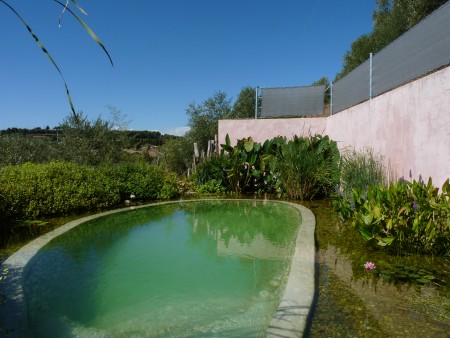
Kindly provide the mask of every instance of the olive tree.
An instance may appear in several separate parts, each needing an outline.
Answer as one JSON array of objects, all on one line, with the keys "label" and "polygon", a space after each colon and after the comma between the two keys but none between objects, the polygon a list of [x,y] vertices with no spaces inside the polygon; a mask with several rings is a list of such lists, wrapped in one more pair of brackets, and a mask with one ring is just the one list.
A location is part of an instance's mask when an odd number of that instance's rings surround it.
[{"label": "olive tree", "polygon": [[103,120],[100,116],[96,119],[91,121],[81,112],[69,115],[61,124],[61,128],[63,136],[61,142],[63,153],[63,158],[68,161],[81,164],[95,165],[113,163],[121,161],[123,157],[123,150],[127,143],[126,134],[122,131],[113,130],[114,125],[109,120]]},{"label": "olive tree", "polygon": [[194,142],[196,142],[201,149],[207,149],[208,140],[212,140],[218,132],[218,120],[224,118],[230,114],[231,110],[231,100],[227,98],[227,94],[223,92],[218,91],[200,104],[191,103],[186,110],[186,112],[189,118],[188,123],[190,130],[186,135],[189,138]]},{"label": "olive tree", "polygon": [[256,98],[255,89],[249,86],[245,86],[247,87],[242,88],[236,100],[230,113],[226,118],[232,119],[236,119],[253,118],[255,114],[255,102]]}]

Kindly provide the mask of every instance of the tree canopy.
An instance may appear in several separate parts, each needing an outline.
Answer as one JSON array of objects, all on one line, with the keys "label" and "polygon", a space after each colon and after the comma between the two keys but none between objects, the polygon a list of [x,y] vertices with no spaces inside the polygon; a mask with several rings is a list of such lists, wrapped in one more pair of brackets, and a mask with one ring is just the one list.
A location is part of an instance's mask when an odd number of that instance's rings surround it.
[{"label": "tree canopy", "polygon": [[224,118],[232,112],[231,99],[228,99],[226,93],[219,91],[199,104],[191,103],[186,110],[188,117],[188,124],[191,130],[187,133],[187,137],[198,143],[200,149],[206,149],[209,140],[212,140],[218,132],[218,120]]},{"label": "tree canopy", "polygon": [[254,118],[255,112],[255,102],[256,96],[255,89],[249,86],[245,86],[247,87],[242,88],[236,100],[230,113],[227,118],[231,119],[235,119]]}]

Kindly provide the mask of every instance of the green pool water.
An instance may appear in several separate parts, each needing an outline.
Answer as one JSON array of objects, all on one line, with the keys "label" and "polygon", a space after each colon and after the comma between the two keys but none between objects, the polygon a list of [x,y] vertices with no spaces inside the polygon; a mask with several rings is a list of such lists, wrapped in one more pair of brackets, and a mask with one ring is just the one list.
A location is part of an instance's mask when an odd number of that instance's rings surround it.
[{"label": "green pool water", "polygon": [[278,306],[287,278],[301,216],[298,210],[286,204],[255,201],[204,201],[172,203],[128,211],[106,216],[84,223],[51,241],[27,265],[24,276],[24,293],[27,306],[28,332],[31,337],[213,337],[256,337],[263,336]]}]

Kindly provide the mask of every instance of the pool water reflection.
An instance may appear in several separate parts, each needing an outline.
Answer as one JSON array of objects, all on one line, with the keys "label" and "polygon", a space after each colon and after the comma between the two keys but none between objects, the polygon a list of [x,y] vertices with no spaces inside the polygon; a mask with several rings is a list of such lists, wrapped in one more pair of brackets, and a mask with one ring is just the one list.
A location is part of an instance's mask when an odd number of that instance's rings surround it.
[{"label": "pool water reflection", "polygon": [[283,203],[239,200],[235,201],[210,201],[170,203],[104,216],[82,224],[54,239],[39,251],[26,267],[24,278],[24,290],[28,315],[28,330],[31,336],[39,337],[60,336],[156,337],[167,336],[209,336],[222,337],[263,336],[278,305],[285,286],[301,216],[297,209]]}]

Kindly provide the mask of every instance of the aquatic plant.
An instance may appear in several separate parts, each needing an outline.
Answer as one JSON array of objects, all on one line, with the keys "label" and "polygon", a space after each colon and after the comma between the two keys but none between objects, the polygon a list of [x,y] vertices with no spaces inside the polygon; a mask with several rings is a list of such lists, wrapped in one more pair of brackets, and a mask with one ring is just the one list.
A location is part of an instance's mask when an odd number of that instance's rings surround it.
[{"label": "aquatic plant", "polygon": [[387,177],[387,169],[383,164],[383,156],[377,155],[370,147],[359,151],[353,149],[349,150],[344,150],[341,155],[339,166],[340,166],[340,184],[339,189],[349,195],[353,189],[365,191],[370,186],[379,185],[377,184],[387,185],[388,181]]},{"label": "aquatic plant", "polygon": [[303,200],[309,200],[323,198],[329,196],[332,191],[334,186],[339,182],[339,153],[336,142],[331,140],[328,136],[315,135],[310,137],[299,137],[295,136],[292,140],[281,146],[277,159],[276,169],[279,174],[280,185],[283,191],[291,198]]},{"label": "aquatic plant", "polygon": [[443,185],[440,192],[438,188],[434,187],[431,178],[425,183],[420,176],[419,180],[408,181],[403,178],[386,187],[382,185],[370,186],[364,191],[353,189],[350,194],[341,193],[336,195],[333,203],[335,209],[344,221],[349,221],[366,241],[375,243],[379,246],[388,248],[398,252],[422,252],[450,256],[450,184],[448,179]]},{"label": "aquatic plant", "polygon": [[266,141],[262,144],[253,141],[251,137],[244,139],[238,140],[236,146],[232,147],[229,136],[227,133],[226,138],[226,143],[221,145],[222,149],[222,169],[225,174],[227,188],[232,192],[238,193],[259,192],[275,192],[277,189],[276,160],[277,149],[286,142],[284,138],[279,137]]},{"label": "aquatic plant", "polygon": [[[238,140],[236,147],[231,146],[228,134],[225,143],[221,145],[223,150],[222,157],[222,169],[226,177],[226,186],[231,192],[240,193],[256,192],[261,193],[282,193],[293,199],[306,200],[328,196],[339,179],[339,153],[336,143],[327,136],[316,135],[308,137],[301,137],[295,136],[289,141],[282,137],[277,137],[266,141],[262,144],[254,142],[251,138]],[[219,169],[217,165],[214,169]]]}]

